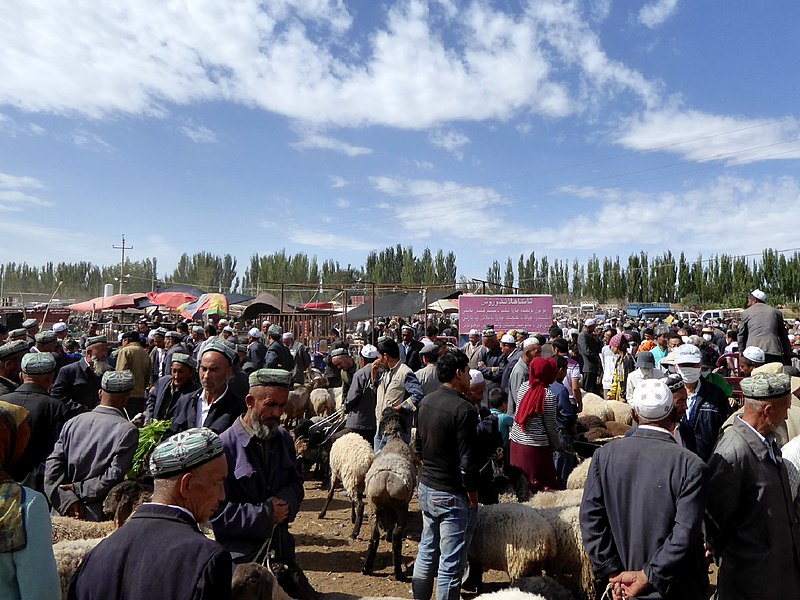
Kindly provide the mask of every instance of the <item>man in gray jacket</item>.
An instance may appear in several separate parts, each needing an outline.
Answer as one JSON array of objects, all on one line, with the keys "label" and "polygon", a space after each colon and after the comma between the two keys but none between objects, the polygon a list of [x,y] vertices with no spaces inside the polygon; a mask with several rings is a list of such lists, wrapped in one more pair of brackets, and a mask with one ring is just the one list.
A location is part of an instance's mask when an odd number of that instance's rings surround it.
[{"label": "man in gray jacket", "polygon": [[346,427],[364,438],[373,445],[377,429],[375,409],[376,405],[376,390],[372,380],[372,364],[378,357],[378,352],[376,347],[370,344],[365,344],[360,351],[361,367],[353,376],[344,404],[344,409],[346,416]]},{"label": "man in gray jacket", "polygon": [[777,309],[766,304],[766,293],[756,288],[748,296],[748,308],[744,311],[738,332],[738,348],[743,349],[749,346],[756,346],[764,351],[767,363],[774,362],[786,363],[791,352],[791,348],[782,313]]}]

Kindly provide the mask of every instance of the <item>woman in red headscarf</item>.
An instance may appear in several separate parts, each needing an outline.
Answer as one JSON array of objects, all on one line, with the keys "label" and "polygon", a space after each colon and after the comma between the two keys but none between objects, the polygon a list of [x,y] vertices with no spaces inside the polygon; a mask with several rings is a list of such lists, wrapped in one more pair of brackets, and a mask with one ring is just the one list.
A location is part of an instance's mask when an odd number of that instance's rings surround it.
[{"label": "woman in red headscarf", "polygon": [[529,380],[521,385],[517,394],[518,407],[510,434],[510,464],[521,468],[529,477],[532,489],[536,492],[547,489],[558,489],[563,487],[558,480],[554,464],[553,451],[564,451],[559,437],[556,419],[557,407],[557,398],[548,387],[554,382],[558,371],[556,359],[536,357],[531,360],[529,368]]}]

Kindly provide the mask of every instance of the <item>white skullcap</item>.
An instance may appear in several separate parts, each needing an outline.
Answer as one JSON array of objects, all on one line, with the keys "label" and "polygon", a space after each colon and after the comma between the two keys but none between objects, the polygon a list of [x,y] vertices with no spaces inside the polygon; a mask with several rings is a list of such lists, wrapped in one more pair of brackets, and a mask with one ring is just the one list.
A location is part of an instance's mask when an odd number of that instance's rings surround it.
[{"label": "white skullcap", "polygon": [[218,321],[218,326],[223,326],[228,324],[228,320],[223,318]]},{"label": "white skullcap", "polygon": [[424,347],[427,347],[435,345],[435,343],[428,338],[425,338],[422,342]]},{"label": "white skullcap", "polygon": [[120,332],[117,337],[118,342],[121,343],[123,338],[124,332]]},{"label": "white skullcap", "polygon": [[652,422],[655,422],[665,418],[673,410],[674,406],[673,394],[664,382],[660,379],[647,379],[637,385],[630,403],[642,419]]},{"label": "white skullcap", "polygon": [[269,326],[270,324],[271,323],[267,320],[263,320],[261,324],[262,328],[264,326]]},{"label": "white skullcap", "polygon": [[702,352],[698,347],[690,344],[685,344],[680,346],[674,350],[674,361],[676,365],[685,364],[695,364],[700,365],[702,362]]},{"label": "white skullcap", "polygon": [[65,331],[66,331],[68,327],[67,327],[66,323],[62,322],[58,322],[53,325],[52,330],[53,332],[58,333]]},{"label": "white skullcap", "polygon": [[256,339],[260,339],[262,334],[260,330],[254,327],[255,328],[251,328],[248,332],[248,335]]},{"label": "white skullcap", "polygon": [[234,332],[233,328],[227,325],[223,327],[223,332],[231,333],[235,333]]},{"label": "white skullcap", "polygon": [[538,338],[534,336],[531,336],[523,341],[523,350],[525,350],[535,345],[538,346],[540,345],[540,342]]},{"label": "white skullcap", "polygon": [[758,363],[766,363],[765,352],[760,348],[756,346],[749,346],[743,351],[742,356],[747,359],[751,362]]},{"label": "white skullcap", "polygon": [[362,347],[360,354],[361,356],[367,359],[376,359],[378,356],[378,352],[376,346],[369,344],[367,344]]},{"label": "white skullcap", "polygon": [[501,338],[500,342],[504,344],[509,344],[516,345],[516,341],[515,337],[507,333],[501,337]]},{"label": "white skullcap", "polygon": [[681,337],[683,344],[691,344],[691,340],[689,336],[681,336]]},{"label": "white skullcap", "polygon": [[758,300],[762,302],[766,302],[766,297],[767,299],[766,293],[759,289],[755,289],[749,294]]},{"label": "white skullcap", "polygon": [[154,339],[156,334],[156,330],[154,329],[152,330],[150,330],[147,335],[147,339],[150,340]]},{"label": "white skullcap", "polygon": [[475,329],[470,329],[468,335],[471,336],[480,336],[481,334],[481,332],[479,330]]},{"label": "white skullcap", "polygon": [[282,339],[294,339],[293,333],[289,331],[288,331],[284,333],[283,332]]},{"label": "white skullcap", "polygon": [[589,327],[596,325],[596,323],[595,319],[591,318],[589,318],[584,321],[584,326]]},{"label": "white skullcap", "polygon": [[479,370],[475,369],[470,369],[469,373],[470,375],[470,385],[477,385],[485,382],[484,378],[482,374]]}]

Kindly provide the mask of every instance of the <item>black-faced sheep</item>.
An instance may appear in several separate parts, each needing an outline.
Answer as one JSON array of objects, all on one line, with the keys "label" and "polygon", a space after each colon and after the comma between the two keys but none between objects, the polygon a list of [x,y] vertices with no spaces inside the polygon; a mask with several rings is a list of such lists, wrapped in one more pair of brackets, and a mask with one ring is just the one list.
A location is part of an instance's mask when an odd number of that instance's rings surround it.
[{"label": "black-faced sheep", "polygon": [[364,507],[363,497],[367,472],[372,464],[374,457],[372,446],[360,435],[356,433],[348,433],[334,442],[330,452],[330,487],[326,501],[318,516],[321,519],[325,517],[327,509],[333,497],[336,484],[341,482],[351,501],[351,521],[354,525],[350,539],[356,539],[360,531],[363,519]]},{"label": "black-faced sheep", "polygon": [[408,506],[416,486],[416,471],[414,467],[414,457],[410,447],[402,439],[403,425],[399,415],[392,407],[386,407],[381,416],[381,427],[388,440],[385,446],[376,456],[367,474],[365,483],[367,499],[371,510],[375,516],[375,524],[370,541],[367,555],[362,572],[368,575],[372,572],[382,529],[391,539],[395,578],[399,581],[408,581],[402,570],[402,540],[408,516]]},{"label": "black-faced sheep", "polygon": [[548,600],[575,600],[574,596],[569,590],[552,578],[547,576],[538,576],[532,577],[524,578],[514,583],[514,587],[524,592],[540,595]]}]

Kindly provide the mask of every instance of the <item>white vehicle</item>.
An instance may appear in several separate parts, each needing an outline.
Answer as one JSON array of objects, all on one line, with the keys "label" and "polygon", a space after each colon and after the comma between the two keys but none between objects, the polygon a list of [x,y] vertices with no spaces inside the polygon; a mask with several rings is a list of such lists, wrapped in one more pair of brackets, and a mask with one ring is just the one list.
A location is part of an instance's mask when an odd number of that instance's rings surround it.
[{"label": "white vehicle", "polygon": [[699,317],[697,313],[692,311],[679,311],[677,314],[679,320],[686,321],[693,321],[698,319]]},{"label": "white vehicle", "polygon": [[743,311],[743,309],[737,308],[732,308],[728,309],[713,309],[704,311],[700,316],[703,321],[712,320],[722,321],[724,319],[740,318]]}]

